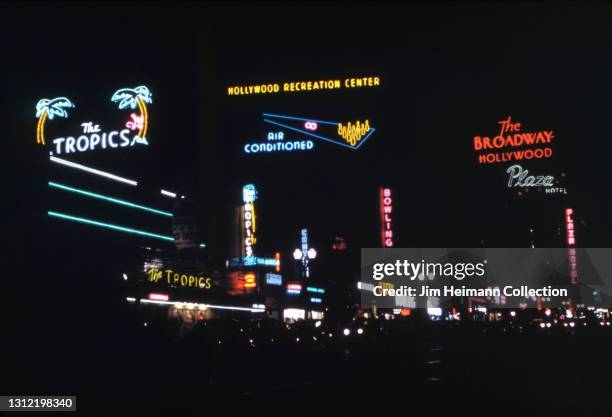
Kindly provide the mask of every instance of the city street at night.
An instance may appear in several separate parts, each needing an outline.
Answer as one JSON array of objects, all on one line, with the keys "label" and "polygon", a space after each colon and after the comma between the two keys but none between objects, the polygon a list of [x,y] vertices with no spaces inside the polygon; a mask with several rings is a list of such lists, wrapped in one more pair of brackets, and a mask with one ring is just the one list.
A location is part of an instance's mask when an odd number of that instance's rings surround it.
[{"label": "city street at night", "polygon": [[0,415],[173,416],[610,416],[608,373],[612,371],[612,195],[609,191],[611,145],[608,139],[612,81],[612,2],[186,2],[15,2],[0,2],[5,130],[1,268]]}]

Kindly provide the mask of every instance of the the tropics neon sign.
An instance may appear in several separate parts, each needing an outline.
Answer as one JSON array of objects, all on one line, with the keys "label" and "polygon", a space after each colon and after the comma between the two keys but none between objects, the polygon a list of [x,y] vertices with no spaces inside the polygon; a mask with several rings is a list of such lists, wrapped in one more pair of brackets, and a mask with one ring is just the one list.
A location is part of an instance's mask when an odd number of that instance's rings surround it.
[{"label": "the tropics neon sign", "polygon": [[254,202],[256,199],[256,190],[254,184],[248,184],[243,187],[243,199],[244,207],[243,205],[244,229],[245,234],[244,243],[244,247],[245,265],[251,260],[254,259],[254,253],[253,248],[256,242],[255,233],[256,227]]},{"label": "the tropics neon sign", "polygon": [[[58,155],[85,152],[99,149],[132,147],[136,144],[148,145],[147,134],[149,122],[147,104],[152,103],[152,96],[148,88],[144,86],[133,88],[125,88],[117,90],[111,97],[111,102],[118,103],[119,110],[139,108],[139,114],[130,113],[130,119],[124,124],[123,128],[103,132],[99,124],[89,121],[81,123],[82,132],[74,136],[59,137],[52,140],[53,146],[50,155]],[[36,138],[37,143],[43,145],[47,144],[45,131],[46,121],[56,118],[68,118],[68,110],[76,107],[72,101],[65,97],[59,97],[52,99],[40,99],[36,106],[37,127]],[[132,132],[137,132],[134,136]]]}]

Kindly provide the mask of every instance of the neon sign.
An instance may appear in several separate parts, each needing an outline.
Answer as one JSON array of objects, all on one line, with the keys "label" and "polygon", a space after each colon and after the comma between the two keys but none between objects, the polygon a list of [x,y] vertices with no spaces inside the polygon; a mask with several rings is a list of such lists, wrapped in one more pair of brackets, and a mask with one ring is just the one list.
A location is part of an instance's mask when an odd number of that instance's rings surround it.
[{"label": "neon sign", "polygon": [[524,169],[519,165],[514,165],[509,167],[506,172],[509,173],[508,187],[550,187],[554,185],[554,176],[534,176],[528,175],[529,171]]},{"label": "neon sign", "polygon": [[573,209],[569,208],[565,210],[566,226],[567,237],[568,255],[568,260],[570,281],[573,285],[577,283],[577,259],[575,245],[576,245],[575,232],[573,217]]},{"label": "neon sign", "polygon": [[168,285],[175,285],[183,287],[206,289],[210,289],[212,286],[212,278],[208,278],[201,276],[197,276],[176,272],[171,269],[166,269],[162,271],[154,267],[153,267],[145,271],[148,277],[148,281],[156,283],[164,279],[164,277]]},{"label": "neon sign", "polygon": [[255,288],[256,286],[256,277],[254,273],[250,272],[248,273],[246,273],[244,277],[244,287],[247,288]]},{"label": "neon sign", "polygon": [[44,132],[44,128],[46,119],[53,120],[54,116],[65,118],[69,117],[66,109],[75,107],[75,105],[68,99],[64,97],[59,97],[52,99],[40,99],[36,106],[36,117],[38,118],[37,131],[37,144],[45,145],[46,144]]},{"label": "neon sign", "polygon": [[300,294],[302,289],[302,285],[298,283],[290,283],[288,284],[287,285],[287,293],[293,295],[298,295]]},{"label": "neon sign", "polygon": [[244,146],[244,153],[258,153],[283,152],[302,151],[311,150],[314,148],[314,144],[312,140],[292,140],[284,141],[285,137],[284,132],[269,132],[267,138],[268,142],[256,143],[249,143]]},{"label": "neon sign", "polygon": [[346,126],[341,123],[338,124],[338,135],[344,139],[348,143],[353,146],[358,142],[370,131],[369,122],[367,119],[365,122],[356,121],[354,125],[348,122]]},{"label": "neon sign", "polygon": [[[89,135],[82,134],[76,138],[71,136],[53,139],[53,142],[56,155],[67,154],[88,151],[98,149],[131,147],[136,143],[140,143],[138,137],[129,138],[130,130],[126,129],[119,131],[113,131],[106,133],[101,133],[97,124],[95,129],[90,127],[92,122],[82,123],[83,129],[83,133],[96,132]],[[117,135],[120,142],[116,139]]]},{"label": "neon sign", "polygon": [[315,248],[308,248],[308,233],[307,229],[301,229],[301,249],[296,249],[293,254],[295,260],[300,260],[302,265],[304,276],[308,278],[310,269],[309,264],[309,260],[316,258],[317,254]]},{"label": "neon sign", "polygon": [[238,86],[231,86],[226,89],[229,96],[263,94],[273,94],[281,92],[298,92],[311,91],[340,89],[344,88],[349,89],[371,87],[376,87],[380,86],[380,77],[374,76],[367,77],[353,77],[342,80],[337,79],[308,81],[288,82],[282,84],[282,91],[280,83],[268,83],[252,85]]},{"label": "neon sign", "polygon": [[323,141],[354,150],[358,150],[377,129],[370,127],[370,120],[344,123],[338,122],[317,120],[310,118],[306,118],[268,113],[263,113],[264,122]]},{"label": "neon sign", "polygon": [[[148,112],[146,103],[152,104],[152,94],[146,86],[139,86],[133,89],[129,88],[118,89],[111,98],[111,102],[119,102],[119,109],[124,109],[129,108],[134,109],[138,106],[140,113],[139,117],[131,113],[132,122],[127,122],[132,124],[133,127],[138,128],[138,141],[144,144],[148,144],[146,136],[148,127]],[[127,124],[126,122],[126,127],[130,128]],[[134,124],[137,120],[138,124]]]},{"label": "neon sign", "polygon": [[[555,136],[553,130],[548,130],[532,132],[521,132],[522,127],[521,123],[512,121],[510,116],[508,118],[497,123],[502,126],[498,135],[492,138],[487,136],[474,136],[473,141],[473,147],[475,152],[484,152],[477,155],[479,164],[487,164],[536,159],[550,158],[554,153],[550,145]],[[529,147],[526,149],[518,149],[516,148]]]},{"label": "neon sign", "polygon": [[256,242],[255,232],[256,228],[255,213],[254,202],[257,198],[255,186],[252,184],[248,184],[243,187],[243,200],[244,204],[243,208],[244,232],[245,237],[243,242],[244,246],[244,258],[245,265],[249,264],[253,261],[256,263],[254,256],[253,248]]},{"label": "neon sign", "polygon": [[383,247],[394,247],[393,239],[392,220],[391,216],[392,212],[392,204],[391,189],[389,188],[381,187],[380,192],[380,207],[382,228],[381,233]]},{"label": "neon sign", "polygon": [[[49,154],[54,155],[68,154],[95,150],[99,149],[132,147],[136,144],[149,145],[146,136],[148,129],[148,110],[146,104],[152,102],[151,94],[148,88],[144,86],[140,86],[133,89],[127,88],[117,90],[111,98],[112,102],[118,103],[119,109],[139,108],[139,114],[131,113],[130,118],[121,128],[103,132],[99,124],[89,121],[81,123],[82,131],[79,135],[59,137],[52,140],[54,150]],[[56,117],[61,118],[68,118],[67,109],[76,107],[66,96],[52,99],[40,99],[36,106],[36,117],[38,118],[36,140],[38,144],[46,145],[45,123],[47,119],[52,120]],[[132,132],[138,132],[134,136]]]},{"label": "neon sign", "polygon": [[169,296],[166,294],[149,293],[148,298],[150,300],[163,301],[167,301],[169,300]]},{"label": "neon sign", "polygon": [[282,285],[282,276],[278,274],[270,273],[266,273],[266,283],[270,285],[275,285],[279,286]]}]

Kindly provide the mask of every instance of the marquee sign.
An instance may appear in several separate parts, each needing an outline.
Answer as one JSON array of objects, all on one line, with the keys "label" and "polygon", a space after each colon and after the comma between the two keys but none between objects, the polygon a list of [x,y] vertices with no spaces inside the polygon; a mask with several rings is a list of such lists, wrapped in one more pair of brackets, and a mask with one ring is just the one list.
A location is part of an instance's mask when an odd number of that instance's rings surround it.
[{"label": "marquee sign", "polygon": [[[134,109],[138,108],[138,113],[131,112],[128,119],[123,121],[123,125],[117,124],[112,129],[105,129],[96,121],[86,120],[80,123],[81,131],[69,132],[65,135],[50,139],[50,155],[61,155],[106,149],[132,147],[138,144],[143,145],[148,145],[147,137],[149,120],[147,105],[152,103],[152,94],[146,86],[139,86],[135,88],[125,88],[117,90],[111,97],[111,102],[117,103],[120,110]],[[47,145],[46,121],[58,118],[68,118],[69,110],[76,108],[75,104],[69,99],[65,97],[58,97],[53,99],[46,98],[39,100],[36,106],[37,129],[36,136],[36,144]]]},{"label": "marquee sign", "polygon": [[549,158],[553,156],[552,142],[555,137],[553,130],[546,130],[531,132],[523,132],[521,123],[513,121],[510,116],[508,119],[497,123],[501,126],[499,133],[495,136],[474,136],[473,141],[473,148],[477,155],[478,164],[490,164]]}]

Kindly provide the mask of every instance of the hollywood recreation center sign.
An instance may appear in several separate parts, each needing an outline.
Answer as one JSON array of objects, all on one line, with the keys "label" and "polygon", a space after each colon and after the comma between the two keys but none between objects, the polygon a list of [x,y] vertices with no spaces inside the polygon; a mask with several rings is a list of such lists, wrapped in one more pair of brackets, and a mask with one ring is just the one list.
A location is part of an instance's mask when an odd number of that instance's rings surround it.
[{"label": "hollywood recreation center sign", "polygon": [[[60,155],[80,153],[97,150],[132,147],[138,145],[148,145],[147,136],[149,121],[147,104],[152,104],[152,94],[146,86],[139,86],[135,88],[123,88],[116,91],[111,97],[111,102],[117,103],[120,110],[133,109],[138,108],[138,113],[132,112],[122,127],[104,131],[100,125],[92,121],[84,121],[80,124],[81,131],[50,139],[50,155]],[[36,106],[37,127],[36,138],[37,144],[47,145],[46,126],[48,121],[61,118],[68,118],[70,110],[76,107],[72,101],[65,97],[58,97],[53,99],[46,98],[39,100]]]},{"label": "hollywood recreation center sign", "polygon": [[[316,142],[324,142],[353,150],[359,150],[376,131],[369,119],[354,120],[339,122],[303,116],[263,113],[263,121],[275,130],[266,132],[265,138],[248,141],[243,148],[243,152],[249,155],[267,153],[312,151],[315,147]],[[246,85],[233,85],[227,87],[227,96],[273,95],[278,94],[315,94],[325,90],[375,89],[381,87],[381,76],[353,76],[342,79],[333,79],[294,81],[280,83],[274,82]]]},{"label": "hollywood recreation center sign", "polygon": [[[499,121],[500,131],[496,136],[473,136],[473,148],[477,155],[477,160],[480,165],[485,165],[505,163],[514,163],[505,170],[508,175],[507,187],[511,189],[532,189],[543,191],[547,194],[567,194],[566,188],[558,186],[559,180],[551,175],[533,175],[520,164],[526,161],[537,160],[552,158],[553,152],[552,143],[555,136],[553,130],[546,130],[530,132],[523,132],[521,122],[514,121],[510,116],[505,120]],[[518,195],[523,195],[521,190]]]}]

